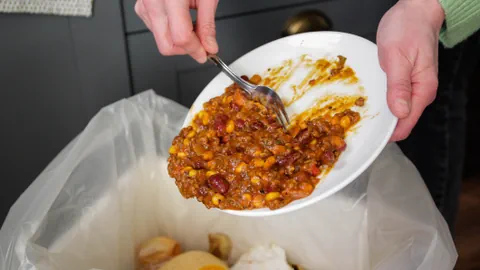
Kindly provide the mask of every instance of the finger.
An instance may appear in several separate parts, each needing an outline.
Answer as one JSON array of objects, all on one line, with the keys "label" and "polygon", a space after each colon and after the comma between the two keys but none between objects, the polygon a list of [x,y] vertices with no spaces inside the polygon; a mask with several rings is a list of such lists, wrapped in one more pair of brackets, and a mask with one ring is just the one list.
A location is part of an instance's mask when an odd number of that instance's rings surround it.
[{"label": "finger", "polygon": [[182,48],[196,60],[197,62],[202,63],[206,62],[206,52],[196,34],[193,30],[193,26],[191,18],[189,11],[189,3],[185,1],[169,1],[171,0],[165,2],[165,9],[168,17],[169,23],[169,28],[172,35],[172,40],[174,45]]},{"label": "finger", "polygon": [[136,13],[142,20],[150,31],[151,29],[151,24],[149,18],[142,0],[137,0],[137,1],[134,7]]},{"label": "finger", "polygon": [[383,50],[379,50],[379,54],[381,65],[387,75],[387,102],[392,113],[397,117],[401,119],[407,117],[410,113],[412,106],[411,100],[412,90],[412,86],[411,79],[413,67],[412,63],[404,56],[399,51],[390,49],[385,49]]},{"label": "finger", "polygon": [[172,39],[169,27],[169,22],[163,5],[163,1],[153,0],[143,0],[143,3],[146,10],[146,15],[149,19],[151,26],[151,30],[155,38],[156,43],[159,50],[161,54],[166,56],[175,55],[181,55],[186,54],[185,49],[175,46]]},{"label": "finger", "polygon": [[437,73],[433,70],[427,73],[423,76],[420,77],[418,83],[413,83],[412,103],[412,107],[411,112],[408,117],[404,118],[399,121],[395,130],[391,138],[391,141],[400,141],[406,139],[409,135],[427,106],[431,104],[435,100],[438,84]]},{"label": "finger", "polygon": [[215,21],[215,14],[218,3],[218,0],[204,0],[199,2],[197,17],[196,31],[199,38],[203,46],[208,53],[215,54],[218,52],[218,45],[216,40]]}]

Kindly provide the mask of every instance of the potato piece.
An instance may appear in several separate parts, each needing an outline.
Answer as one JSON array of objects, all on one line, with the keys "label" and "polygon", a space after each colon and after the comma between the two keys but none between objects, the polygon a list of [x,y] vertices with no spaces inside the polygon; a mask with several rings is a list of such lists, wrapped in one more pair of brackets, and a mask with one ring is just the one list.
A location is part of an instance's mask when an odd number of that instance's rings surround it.
[{"label": "potato piece", "polygon": [[227,235],[220,233],[213,233],[208,235],[209,241],[209,252],[215,256],[222,260],[227,261],[230,255],[232,248],[232,244],[231,240],[228,235]]},{"label": "potato piece", "polygon": [[139,262],[143,265],[147,265],[158,264],[162,263],[181,253],[181,246],[173,239],[166,237],[158,237],[151,239],[141,245],[138,252],[138,258]]},{"label": "potato piece", "polygon": [[161,270],[188,270],[192,269],[205,270],[228,270],[229,268],[225,262],[219,259],[213,255],[209,253],[201,251],[189,251],[174,258],[163,265],[159,268],[156,269]]}]

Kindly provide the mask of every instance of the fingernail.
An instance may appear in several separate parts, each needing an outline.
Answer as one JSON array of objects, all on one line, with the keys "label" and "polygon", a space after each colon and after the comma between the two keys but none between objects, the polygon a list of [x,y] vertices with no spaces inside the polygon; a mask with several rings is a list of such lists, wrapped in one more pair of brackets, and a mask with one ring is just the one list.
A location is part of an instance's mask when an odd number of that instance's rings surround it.
[{"label": "fingernail", "polygon": [[207,61],[207,59],[206,55],[203,55],[196,58],[196,59],[198,63],[203,64]]},{"label": "fingernail", "polygon": [[215,37],[211,36],[207,36],[206,41],[207,44],[210,50],[212,50],[211,53],[216,53],[218,49],[218,45],[216,40]]},{"label": "fingernail", "polygon": [[397,99],[396,102],[396,112],[398,113],[397,117],[402,118],[406,117],[409,115],[410,111],[410,103],[407,101],[403,99]]}]

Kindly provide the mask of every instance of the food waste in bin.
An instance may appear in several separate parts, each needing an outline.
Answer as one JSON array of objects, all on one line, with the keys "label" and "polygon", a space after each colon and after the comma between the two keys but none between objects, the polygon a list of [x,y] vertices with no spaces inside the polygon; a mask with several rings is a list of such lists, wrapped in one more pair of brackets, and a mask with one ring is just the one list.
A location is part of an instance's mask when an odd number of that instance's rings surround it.
[{"label": "food waste in bin", "polygon": [[208,235],[209,243],[209,252],[195,250],[182,252],[182,249],[177,241],[168,237],[155,237],[140,245],[137,255],[138,270],[240,270],[264,270],[268,269],[283,270],[299,270],[304,269],[300,266],[288,263],[286,257],[285,250],[275,245],[265,246],[258,246],[251,249],[246,253],[240,257],[238,261],[233,265],[229,267],[228,262],[233,243],[227,235],[220,233],[212,233]]}]

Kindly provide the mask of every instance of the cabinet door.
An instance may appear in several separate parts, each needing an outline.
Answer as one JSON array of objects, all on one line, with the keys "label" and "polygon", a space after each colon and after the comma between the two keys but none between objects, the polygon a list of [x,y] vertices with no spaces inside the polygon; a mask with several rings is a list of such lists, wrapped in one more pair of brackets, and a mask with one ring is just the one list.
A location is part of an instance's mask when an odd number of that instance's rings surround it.
[{"label": "cabinet door", "polygon": [[90,19],[54,16],[12,14],[0,14],[0,83],[2,97],[0,101],[0,124],[1,135],[0,145],[2,160],[0,167],[0,177],[2,184],[0,191],[0,225],[10,207],[19,196],[48,164],[85,126],[91,117],[97,113],[103,106],[131,95],[125,42],[120,5],[120,1],[94,1],[95,15]]},{"label": "cabinet door", "polygon": [[[311,1],[286,8],[280,8],[225,18],[217,20],[217,37],[220,48],[219,55],[227,62],[231,62],[253,49],[281,37],[283,28],[288,19],[304,11],[310,10],[319,11],[325,15],[331,23],[332,30],[352,33],[363,36],[373,41],[377,26],[384,13],[396,0],[335,0],[333,1]],[[134,91],[139,92],[149,89],[154,89],[158,94],[175,100],[188,107],[189,107],[201,91],[207,84],[219,71],[210,63],[199,65],[187,56],[162,57],[156,47],[154,39],[150,32],[145,32],[128,35],[128,45]],[[234,1],[222,1],[226,5]],[[228,5],[223,8],[228,11]]]},{"label": "cabinet door", "polygon": [[[223,0],[218,2],[218,6],[216,12],[216,18],[219,19],[235,16],[241,16],[248,13],[255,12],[263,12],[280,8],[284,8],[306,3],[318,1],[319,0],[260,0],[245,0],[235,1]],[[129,33],[144,31],[148,30],[146,26],[137,15],[134,10],[134,7],[137,0],[122,0],[123,4],[126,33]],[[192,10],[191,15],[194,21],[196,18],[196,12]]]}]

